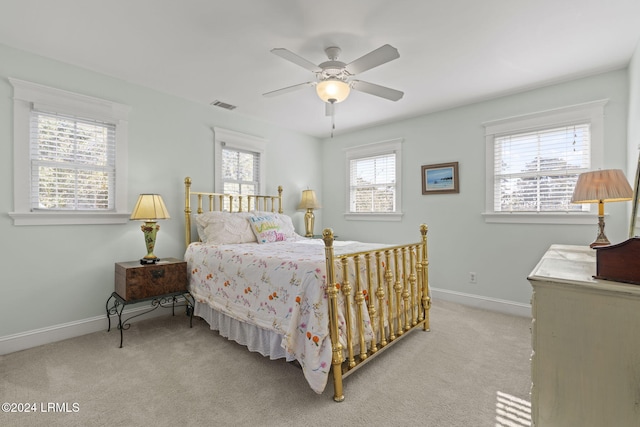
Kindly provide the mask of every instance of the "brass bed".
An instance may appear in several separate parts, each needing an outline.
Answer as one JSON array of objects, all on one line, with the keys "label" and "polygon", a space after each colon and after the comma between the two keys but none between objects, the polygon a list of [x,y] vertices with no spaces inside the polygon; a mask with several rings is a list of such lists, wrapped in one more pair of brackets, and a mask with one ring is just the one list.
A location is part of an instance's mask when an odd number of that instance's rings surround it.
[{"label": "brass bed", "polygon": [[[429,330],[429,311],[431,303],[428,280],[427,225],[421,224],[420,228],[421,238],[417,243],[397,245],[377,245],[377,248],[337,254],[335,245],[344,242],[335,242],[332,229],[324,229],[322,235],[323,246],[317,246],[320,253],[324,245],[324,262],[320,262],[316,271],[323,271],[322,280],[326,290],[325,295],[328,325],[327,342],[330,347],[330,363],[326,375],[331,375],[333,379],[335,402],[344,400],[342,380],[415,329]],[[190,265],[190,289],[194,286],[195,274],[199,268],[188,251],[192,247],[205,245],[193,233],[192,217],[208,212],[223,211],[247,214],[254,211],[282,214],[282,188],[278,187],[278,194],[266,196],[242,196],[209,192],[196,192],[191,190],[191,178],[184,179],[185,191],[185,243],[187,247],[185,258]],[[274,319],[274,333],[284,335],[283,340],[290,338]],[[195,294],[196,305],[206,306],[207,301]],[[296,358],[304,364],[304,356]],[[194,201],[196,212],[191,210]],[[302,241],[309,240],[298,236]],[[213,274],[206,277],[212,280]]]}]

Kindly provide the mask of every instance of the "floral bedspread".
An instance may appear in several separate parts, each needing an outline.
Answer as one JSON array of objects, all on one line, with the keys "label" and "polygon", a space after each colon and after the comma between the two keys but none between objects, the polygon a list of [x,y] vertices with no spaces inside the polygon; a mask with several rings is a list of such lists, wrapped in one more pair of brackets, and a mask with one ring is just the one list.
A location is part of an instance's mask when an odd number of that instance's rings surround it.
[{"label": "floral bedspread", "polygon": [[[320,240],[302,239],[262,244],[253,243],[226,245],[208,245],[204,243],[192,243],[187,249],[185,256],[190,273],[190,291],[196,299],[231,317],[283,335],[282,345],[285,351],[300,362],[306,379],[315,392],[322,393],[326,385],[331,363],[331,342],[329,332],[328,305],[326,290],[324,243]],[[336,241],[333,248],[336,254],[353,252],[371,249],[380,245]],[[337,264],[335,274],[341,278],[341,269]],[[369,319],[365,319],[365,327],[370,330]],[[344,328],[344,318],[340,315],[341,323]]]}]

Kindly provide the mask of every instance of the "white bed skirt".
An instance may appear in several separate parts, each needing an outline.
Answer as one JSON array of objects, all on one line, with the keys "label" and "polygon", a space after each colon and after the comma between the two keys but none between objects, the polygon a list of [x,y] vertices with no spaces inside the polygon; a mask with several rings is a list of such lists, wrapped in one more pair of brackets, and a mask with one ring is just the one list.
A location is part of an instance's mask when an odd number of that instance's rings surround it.
[{"label": "white bed skirt", "polygon": [[245,346],[252,352],[257,352],[266,357],[273,359],[285,358],[289,362],[296,359],[283,349],[282,344],[283,336],[275,332],[264,329],[257,326],[245,323],[237,320],[215,310],[207,304],[195,301],[194,315],[203,318],[210,326],[211,330],[218,331],[221,336]]}]

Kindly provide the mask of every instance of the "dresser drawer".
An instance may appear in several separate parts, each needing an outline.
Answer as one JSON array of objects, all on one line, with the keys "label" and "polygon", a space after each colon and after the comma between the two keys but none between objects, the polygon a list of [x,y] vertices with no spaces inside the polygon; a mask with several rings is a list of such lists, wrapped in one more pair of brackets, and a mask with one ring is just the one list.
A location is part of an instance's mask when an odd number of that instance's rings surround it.
[{"label": "dresser drawer", "polygon": [[144,299],[176,292],[187,292],[187,269],[186,262],[173,258],[166,258],[156,264],[150,265],[141,265],[139,261],[121,262],[115,264],[115,291],[126,301]]}]

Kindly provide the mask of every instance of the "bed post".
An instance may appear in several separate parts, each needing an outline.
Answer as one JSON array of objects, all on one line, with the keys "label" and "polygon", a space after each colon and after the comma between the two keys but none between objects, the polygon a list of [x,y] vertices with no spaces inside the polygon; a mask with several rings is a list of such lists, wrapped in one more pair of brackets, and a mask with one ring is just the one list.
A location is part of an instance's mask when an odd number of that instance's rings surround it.
[{"label": "bed post", "polygon": [[281,214],[283,213],[282,202],[282,193],[283,189],[282,186],[278,186],[277,190],[278,192],[278,202],[279,204],[278,213]]},{"label": "bed post", "polygon": [[185,247],[189,246],[191,242],[191,216],[190,197],[190,193],[191,181],[190,177],[186,177],[184,181],[185,187],[185,211],[184,209],[185,215]]},{"label": "bed post", "polygon": [[330,336],[332,347],[332,368],[334,383],[334,401],[339,402],[344,400],[342,377],[342,364],[343,360],[342,347],[339,340],[338,325],[338,311],[337,296],[338,290],[336,286],[334,267],[334,251],[333,244],[334,238],[333,231],[327,228],[322,231],[323,239],[325,246],[326,270],[327,291],[329,307],[328,311],[330,331]]},{"label": "bed post", "polygon": [[422,237],[422,276],[422,303],[424,311],[424,331],[430,331],[429,316],[429,312],[431,304],[431,300],[429,290],[428,260],[427,241],[427,236],[428,228],[426,224],[420,224],[420,230]]},{"label": "bed post", "polygon": [[[378,300],[378,305],[380,309],[379,318],[380,344],[381,347],[385,347],[387,344],[387,337],[385,329],[385,312],[384,308],[385,300],[384,302],[385,294],[385,283],[383,279],[382,266],[384,262],[382,259],[382,252],[376,250],[375,254],[376,262],[377,280],[377,284],[376,297]],[[388,329],[391,330],[391,325]],[[389,314],[389,318],[391,317]]]}]

